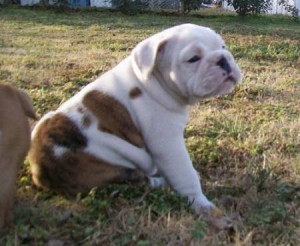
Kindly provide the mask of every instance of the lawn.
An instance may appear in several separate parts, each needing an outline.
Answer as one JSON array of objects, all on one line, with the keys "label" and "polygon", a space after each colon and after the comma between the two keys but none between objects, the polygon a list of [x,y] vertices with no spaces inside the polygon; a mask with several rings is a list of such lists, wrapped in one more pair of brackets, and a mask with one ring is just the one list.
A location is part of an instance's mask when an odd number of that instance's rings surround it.
[{"label": "lawn", "polygon": [[9,83],[23,89],[32,97],[37,114],[41,115],[57,107],[88,83],[126,57],[137,43],[150,35],[173,25],[188,22],[212,27],[222,35],[243,71],[244,76],[243,83],[230,95],[202,102],[190,108],[190,122],[185,132],[186,143],[195,167],[201,172],[204,192],[234,220],[234,229],[217,231],[206,223],[186,206],[186,201],[170,190],[152,190],[145,186],[115,185],[103,190],[93,189],[88,196],[69,199],[36,189],[32,184],[27,160],[20,171],[16,201],[14,222],[6,236],[0,238],[0,245],[144,245],[300,245],[300,23],[283,16],[239,18],[233,14],[202,11],[187,17],[150,13],[128,16],[117,12],[101,11],[85,11],[59,12],[52,10],[10,7],[0,9],[0,83]]}]

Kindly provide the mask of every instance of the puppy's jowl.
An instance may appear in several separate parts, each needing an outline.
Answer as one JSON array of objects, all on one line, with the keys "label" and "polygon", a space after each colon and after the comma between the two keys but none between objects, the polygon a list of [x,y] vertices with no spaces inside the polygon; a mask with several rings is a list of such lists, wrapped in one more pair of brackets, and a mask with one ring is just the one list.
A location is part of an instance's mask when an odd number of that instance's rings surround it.
[{"label": "puppy's jowl", "polygon": [[[188,120],[187,106],[203,99],[231,92],[235,86],[241,79],[241,72],[221,37],[211,29],[191,24],[184,24],[163,31],[139,43],[128,57],[115,67],[90,84],[56,110],[45,115],[35,127],[32,137],[32,148],[30,152],[30,161],[34,181],[36,185],[64,194],[87,193],[92,187],[103,187],[108,184],[147,177],[151,186],[169,185],[181,195],[187,197],[196,211],[209,210],[215,207],[202,192],[198,173],[194,168],[185,146],[183,132]],[[159,178],[153,176],[159,174]]]}]

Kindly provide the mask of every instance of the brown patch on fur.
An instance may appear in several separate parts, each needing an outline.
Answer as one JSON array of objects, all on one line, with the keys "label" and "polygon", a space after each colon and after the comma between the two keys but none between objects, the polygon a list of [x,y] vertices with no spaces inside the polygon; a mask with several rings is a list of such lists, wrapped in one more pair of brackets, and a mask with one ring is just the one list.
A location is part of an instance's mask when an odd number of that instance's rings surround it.
[{"label": "brown patch on fur", "polygon": [[[63,163],[68,163],[69,167],[65,166],[65,170],[70,173],[74,173],[73,179],[70,179],[70,184],[72,188],[70,195],[75,194],[79,192],[86,194],[94,187],[104,187],[110,184],[115,183],[124,183],[128,181],[140,181],[145,179],[144,175],[140,171],[132,169],[116,166],[82,151],[80,151],[75,153],[74,152],[70,152],[62,156],[61,161]],[[74,167],[76,167],[76,172],[74,172]]]},{"label": "brown patch on fur", "polygon": [[[29,159],[31,167],[34,183],[39,186],[56,192],[65,195],[74,195],[80,192],[84,194],[88,193],[93,187],[103,187],[112,183],[121,183],[127,181],[141,180],[145,177],[139,171],[116,166],[109,163],[84,152],[83,150],[87,143],[87,139],[83,136],[77,126],[68,118],[61,114],[57,114],[50,118],[44,121],[39,127],[32,142],[32,147],[29,154]],[[68,149],[61,157],[56,157],[53,150],[54,146],[62,146]]]},{"label": "brown patch on fur", "polygon": [[56,114],[51,118],[47,119],[44,123],[44,127],[41,127],[40,130],[45,140],[44,142],[50,142],[56,145],[62,146],[70,149],[75,151],[84,147],[86,147],[87,143],[87,139],[81,133],[79,128],[67,117],[62,114]]},{"label": "brown patch on fur", "polygon": [[27,116],[35,119],[36,117],[30,98],[25,93],[14,88],[12,86],[0,84],[0,234],[3,227],[6,227],[10,221],[12,216],[12,210],[15,192],[15,183],[17,176],[18,169],[22,164],[30,146],[30,128]]},{"label": "brown patch on fur", "polygon": [[129,95],[131,99],[134,99],[142,95],[142,91],[139,89],[141,88],[135,87],[131,89],[129,93]]},{"label": "brown patch on fur", "polygon": [[82,121],[82,125],[85,127],[89,127],[91,125],[91,121],[90,116],[89,118],[86,114],[84,117],[83,115]]},{"label": "brown patch on fur", "polygon": [[113,134],[125,140],[138,147],[144,147],[144,142],[141,134],[135,125],[129,113],[125,107],[118,101],[112,97],[104,94],[99,91],[94,90],[86,94],[83,100],[83,104],[99,119],[99,124],[98,128],[103,131]]}]

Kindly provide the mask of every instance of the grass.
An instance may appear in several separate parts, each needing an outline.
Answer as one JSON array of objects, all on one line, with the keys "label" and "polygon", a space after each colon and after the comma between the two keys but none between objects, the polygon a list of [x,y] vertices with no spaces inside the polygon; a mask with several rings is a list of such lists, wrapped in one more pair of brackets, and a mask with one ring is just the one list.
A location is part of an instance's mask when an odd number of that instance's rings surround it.
[{"label": "grass", "polygon": [[144,38],[169,26],[186,22],[209,26],[221,33],[236,58],[244,73],[243,83],[230,95],[202,102],[190,108],[190,121],[185,134],[187,146],[196,168],[200,171],[205,193],[235,219],[235,227],[227,231],[216,231],[188,209],[186,201],[170,190],[152,190],[144,186],[115,185],[103,190],[92,190],[86,198],[80,196],[72,200],[36,189],[32,184],[27,160],[20,171],[15,211],[15,220],[7,235],[0,238],[0,245],[191,245],[299,245],[300,241],[300,96],[300,25],[285,16],[239,17],[232,14],[211,13],[206,10],[188,17],[150,13],[127,17],[117,12],[93,11],[56,12],[51,10],[11,7],[0,9],[0,83],[9,83],[25,90],[33,100],[36,111],[41,115],[57,107],[88,83],[112,67],[129,54],[132,47]]}]

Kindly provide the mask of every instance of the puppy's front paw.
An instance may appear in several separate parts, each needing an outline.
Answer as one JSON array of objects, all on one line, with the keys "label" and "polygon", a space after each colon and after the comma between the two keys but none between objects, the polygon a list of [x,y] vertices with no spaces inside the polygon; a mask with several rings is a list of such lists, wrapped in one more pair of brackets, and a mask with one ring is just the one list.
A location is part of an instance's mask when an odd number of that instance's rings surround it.
[{"label": "puppy's front paw", "polygon": [[211,226],[217,230],[229,230],[233,228],[234,226],[234,221],[232,217],[226,216],[225,212],[221,209],[217,207],[211,203],[212,205],[213,206],[208,206],[202,207],[198,210],[202,218],[207,224]]},{"label": "puppy's front paw", "polygon": [[233,228],[234,223],[233,222],[232,218],[228,217],[223,210],[213,205],[213,207],[204,207],[199,210],[199,212],[203,220],[208,224],[217,230],[227,230]]},{"label": "puppy's front paw", "polygon": [[199,211],[200,214],[205,216],[207,217],[218,218],[222,218],[220,217],[224,216],[224,211],[221,209],[217,207],[213,204],[211,202],[211,206],[207,206],[203,207],[200,208]]},{"label": "puppy's front paw", "polygon": [[225,214],[223,210],[217,207],[214,207],[211,212],[212,217],[216,218],[220,218],[221,217],[225,215],[223,214]]},{"label": "puppy's front paw", "polygon": [[196,210],[195,208],[196,206],[194,205],[193,209],[200,214],[201,218],[205,221],[211,226],[218,230],[227,230],[233,228],[234,223],[232,218],[228,217],[223,210],[217,207],[212,203],[208,201],[204,204],[198,204],[198,206]]},{"label": "puppy's front paw", "polygon": [[220,216],[222,217],[215,218],[213,217],[205,219],[206,222],[210,225],[214,227],[215,229],[220,230],[225,230],[230,229],[234,227],[234,223],[233,219],[227,216]]},{"label": "puppy's front paw", "polygon": [[205,214],[209,214],[216,208],[214,204],[207,199],[204,195],[200,195],[202,196],[193,197],[189,197],[188,201],[190,206],[196,213]]}]

